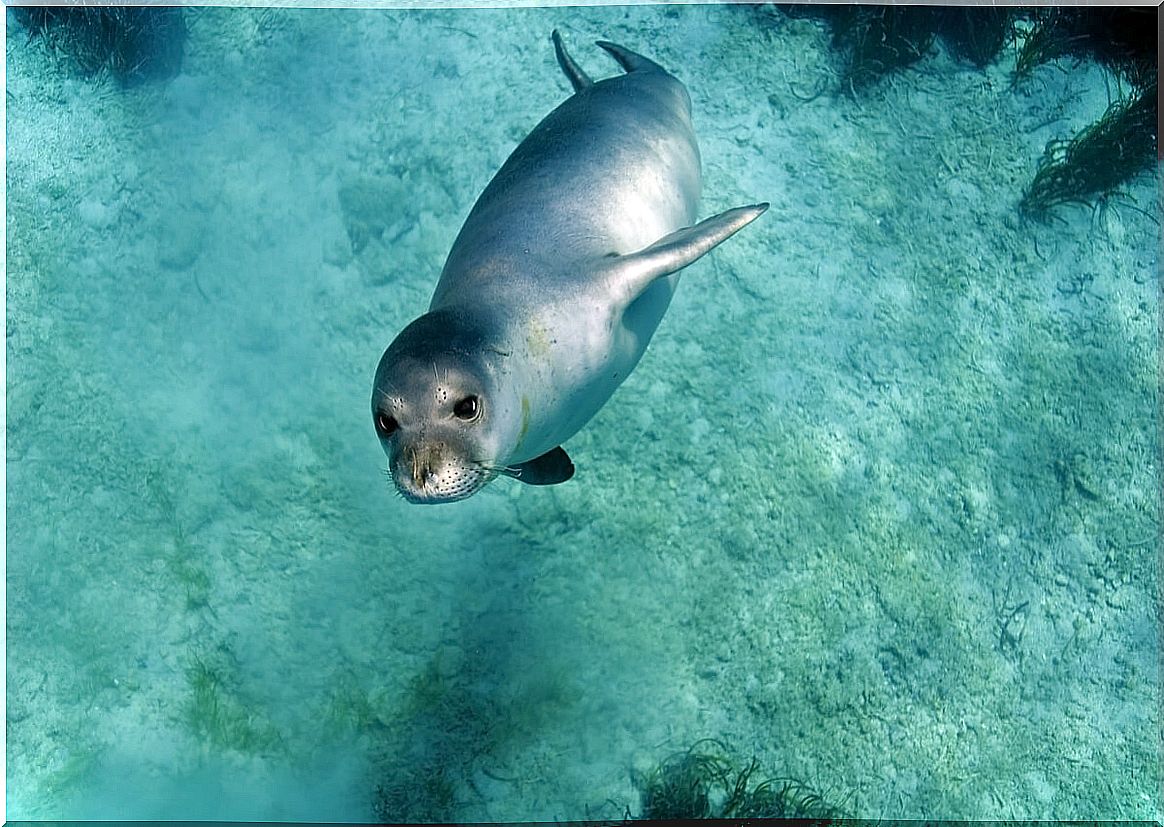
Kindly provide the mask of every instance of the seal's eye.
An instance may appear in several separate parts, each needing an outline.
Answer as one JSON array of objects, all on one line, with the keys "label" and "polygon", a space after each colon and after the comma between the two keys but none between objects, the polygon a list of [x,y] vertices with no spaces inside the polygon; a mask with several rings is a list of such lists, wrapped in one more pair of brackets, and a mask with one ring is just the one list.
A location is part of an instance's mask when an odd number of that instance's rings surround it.
[{"label": "seal's eye", "polygon": [[478,397],[474,396],[468,396],[459,401],[454,408],[454,415],[458,418],[465,421],[471,421],[477,418],[480,408]]},{"label": "seal's eye", "polygon": [[395,418],[383,412],[377,412],[375,416],[375,423],[376,429],[380,437],[385,438],[391,435],[397,429],[398,424]]}]

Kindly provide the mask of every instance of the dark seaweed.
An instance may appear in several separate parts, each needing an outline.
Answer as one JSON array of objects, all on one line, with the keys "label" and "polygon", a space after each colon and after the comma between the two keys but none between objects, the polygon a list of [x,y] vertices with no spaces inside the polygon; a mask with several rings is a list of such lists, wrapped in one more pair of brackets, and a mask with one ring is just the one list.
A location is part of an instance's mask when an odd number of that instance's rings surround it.
[{"label": "dark seaweed", "polygon": [[807,785],[793,778],[765,778],[755,781],[759,765],[754,758],[741,768],[729,755],[727,748],[720,741],[705,739],[694,744],[687,750],[670,755],[648,773],[635,779],[642,801],[641,819],[674,820],[720,818],[782,818],[813,819],[822,824],[841,816],[839,809],[828,803]]},{"label": "dark seaweed", "polygon": [[1114,101],[1099,119],[1069,140],[1054,139],[1047,144],[1034,178],[1021,199],[1019,207],[1024,216],[1045,217],[1053,207],[1069,203],[1086,203],[1112,192],[1136,175],[1154,167],[1157,155],[1157,86],[1154,82],[1134,94]]},{"label": "dark seaweed", "polygon": [[[790,17],[811,17],[827,21],[832,28],[832,47],[842,54],[845,64],[841,72],[841,86],[849,92],[875,82],[883,75],[903,69],[915,63],[928,52],[936,36],[941,38],[953,55],[982,68],[996,58],[1012,33],[1014,14],[1010,8],[990,7],[969,8],[910,6],[867,6],[846,4],[765,5]],[[757,20],[766,25],[773,25],[773,14],[757,14]]]},{"label": "dark seaweed", "polygon": [[131,86],[145,82],[169,79],[180,72],[187,31],[182,8],[110,6],[106,7],[67,6],[63,7],[28,7],[11,9],[16,20],[33,36],[44,37],[55,51],[70,61],[82,76],[89,77],[107,69],[122,85]]},{"label": "dark seaweed", "polygon": [[1143,88],[1155,78],[1157,46],[1156,10],[1151,8],[1083,7],[1050,7],[1034,11],[1032,27],[1018,53],[1014,75],[1016,81],[1028,77],[1037,65],[1067,57],[1076,59],[1091,58],[1103,64],[1135,85]]},{"label": "dark seaweed", "polygon": [[951,6],[940,9],[938,20],[938,32],[944,43],[956,57],[970,62],[979,68],[984,68],[996,58],[1012,32],[1013,22],[1013,11],[1005,7],[959,7]]},{"label": "dark seaweed", "polygon": [[867,86],[885,74],[902,69],[915,63],[929,50],[934,40],[937,17],[935,10],[923,7],[875,6],[843,6],[834,22],[833,46],[847,54],[847,64],[842,74],[842,88],[852,91]]}]

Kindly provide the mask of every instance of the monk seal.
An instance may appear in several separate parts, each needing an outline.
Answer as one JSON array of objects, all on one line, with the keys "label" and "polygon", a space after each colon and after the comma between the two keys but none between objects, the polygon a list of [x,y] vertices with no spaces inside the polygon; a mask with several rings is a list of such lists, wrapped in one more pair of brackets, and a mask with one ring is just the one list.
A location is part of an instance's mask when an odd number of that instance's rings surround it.
[{"label": "monk seal", "polygon": [[759,216],[768,203],[735,208],[695,224],[701,185],[700,157],[691,121],[689,96],[683,84],[653,61],[609,41],[596,42],[622,66],[624,74],[595,82],[573,61],[556,30],[552,35],[557,61],[575,90],[519,144],[479,197],[452,246],[427,312],[406,326],[385,351],[376,370],[371,403],[375,431],[389,460],[389,472],[400,495],[413,503],[441,503],[465,499],[502,474],[536,486],[570,480],[575,468],[561,445],[589,421],[638,363],[669,304],[682,270]]}]

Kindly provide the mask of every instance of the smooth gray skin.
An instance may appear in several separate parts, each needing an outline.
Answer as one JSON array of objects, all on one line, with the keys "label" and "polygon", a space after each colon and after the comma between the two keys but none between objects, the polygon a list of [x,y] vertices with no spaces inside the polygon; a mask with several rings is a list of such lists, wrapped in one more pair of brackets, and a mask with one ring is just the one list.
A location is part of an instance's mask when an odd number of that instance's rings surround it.
[{"label": "smooth gray skin", "polygon": [[767,203],[730,210],[693,226],[701,187],[700,160],[685,87],[655,63],[613,44],[599,42],[628,73],[593,83],[571,59],[554,32],[558,61],[576,90],[520,143],[478,199],[451,249],[428,312],[407,326],[385,351],[377,371],[371,400],[373,417],[398,492],[412,503],[437,503],[464,499],[501,473],[535,485],[569,480],[574,468],[560,446],[590,420],[637,364],[668,306],[682,269],[760,215]]}]

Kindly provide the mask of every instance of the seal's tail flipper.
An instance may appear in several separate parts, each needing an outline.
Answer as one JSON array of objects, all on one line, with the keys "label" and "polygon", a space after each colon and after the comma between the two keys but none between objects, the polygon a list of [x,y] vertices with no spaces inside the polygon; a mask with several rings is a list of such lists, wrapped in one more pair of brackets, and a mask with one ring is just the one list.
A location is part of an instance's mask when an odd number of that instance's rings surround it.
[{"label": "seal's tail flipper", "polygon": [[558,30],[554,29],[552,33],[552,38],[558,63],[564,73],[570,81],[575,92],[592,85],[593,81],[568,53],[565,48]]},{"label": "seal's tail flipper", "polygon": [[658,278],[674,273],[688,266],[757,218],[769,207],[768,202],[731,209],[693,225],[669,234],[643,250],[614,258],[610,282],[621,295],[615,297],[615,306],[624,309],[640,295]]},{"label": "seal's tail flipper", "polygon": [[643,71],[658,71],[666,73],[665,69],[653,61],[623,47],[608,41],[595,41],[597,45],[605,50],[614,57],[626,72]]}]

